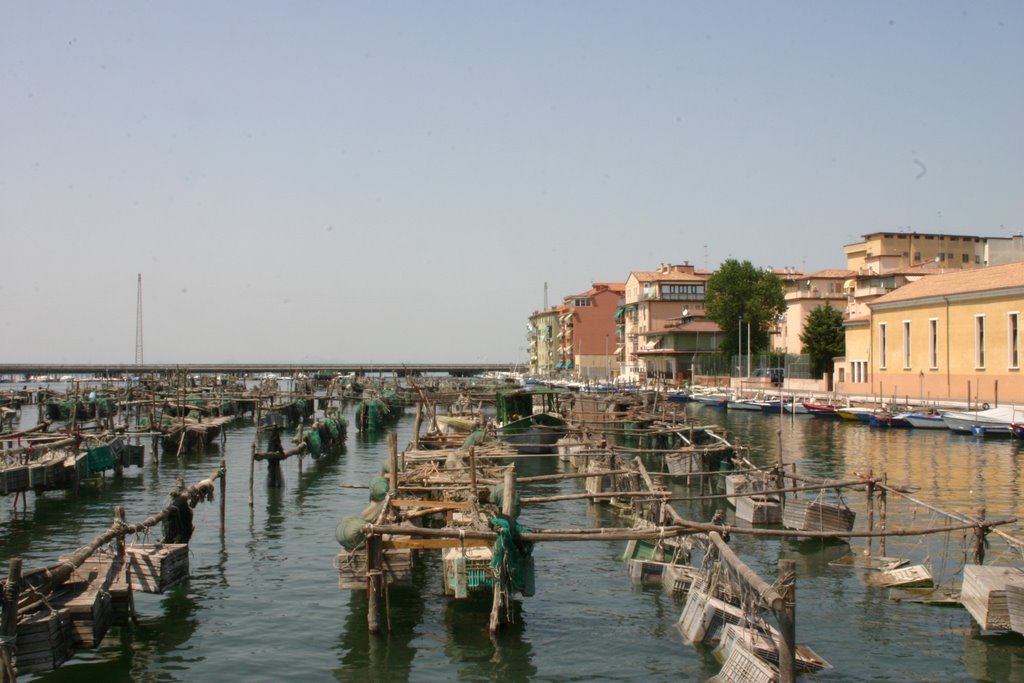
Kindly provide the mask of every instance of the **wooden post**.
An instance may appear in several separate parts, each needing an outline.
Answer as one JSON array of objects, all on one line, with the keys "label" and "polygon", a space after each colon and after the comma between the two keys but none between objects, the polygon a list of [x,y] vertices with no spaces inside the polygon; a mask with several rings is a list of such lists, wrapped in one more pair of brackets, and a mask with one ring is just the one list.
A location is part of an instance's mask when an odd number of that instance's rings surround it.
[{"label": "wooden post", "polygon": [[[874,531],[874,472],[868,470],[867,475],[869,480],[867,483],[867,531]],[[871,553],[871,547],[874,542],[869,536],[867,539],[867,553],[869,557]]]},{"label": "wooden post", "polygon": [[998,407],[999,403],[999,381],[997,378],[994,382],[994,399],[993,407]]},{"label": "wooden post", "polygon": [[[22,560],[18,558],[11,558],[9,566],[9,571],[6,588],[2,594],[2,620],[0,620],[0,636],[14,643],[17,635],[18,604],[22,586]],[[13,664],[13,653],[14,645],[10,646],[0,646],[0,651],[3,660],[0,664],[0,680],[4,683],[14,683]]]},{"label": "wooden post", "polygon": [[780,683],[793,683],[796,679],[796,632],[795,615],[796,565],[795,560],[778,560],[779,592],[783,598],[783,608],[776,613],[781,637],[779,645],[779,661]]},{"label": "wooden post", "polygon": [[470,471],[470,482],[471,502],[475,503],[478,499],[477,476],[475,450],[475,446],[471,446],[469,449],[468,459]]},{"label": "wooden post", "polygon": [[[885,532],[887,524],[887,474],[883,474],[882,487],[879,497],[880,516],[880,530]],[[886,554],[886,538],[883,534],[880,541],[880,555],[884,557]]]},{"label": "wooden post", "polygon": [[368,625],[368,632],[375,634],[380,632],[379,619],[380,615],[379,600],[379,593],[381,574],[378,561],[381,539],[379,535],[373,534],[366,538],[367,567]]},{"label": "wooden post", "polygon": [[249,489],[249,505],[251,509],[254,505],[253,491],[254,481],[254,474],[256,446],[254,441],[251,448],[250,470]]},{"label": "wooden post", "polygon": [[985,544],[986,528],[984,524],[986,513],[986,509],[982,507],[977,510],[976,516],[979,523],[975,530],[975,541],[974,562],[978,565],[982,565],[985,557]]},{"label": "wooden post", "polygon": [[419,450],[419,440],[422,418],[423,407],[422,402],[417,402],[412,444],[415,450]]},{"label": "wooden post", "polygon": [[397,495],[398,487],[398,458],[397,435],[397,431],[388,431],[387,439],[389,454],[389,488],[393,495]]},{"label": "wooden post", "polygon": [[223,537],[225,531],[226,517],[226,460],[221,457],[220,464],[220,475],[219,479],[220,493],[219,507],[220,515],[220,530]]},{"label": "wooden post", "polygon": [[[490,633],[496,633],[503,622],[502,613],[502,606],[504,605],[508,587],[508,579],[503,568],[499,567],[497,576],[493,585],[493,596],[489,627]],[[514,467],[510,467],[505,471],[503,487],[502,514],[509,517],[513,516],[514,509],[515,483],[516,476]]]}]

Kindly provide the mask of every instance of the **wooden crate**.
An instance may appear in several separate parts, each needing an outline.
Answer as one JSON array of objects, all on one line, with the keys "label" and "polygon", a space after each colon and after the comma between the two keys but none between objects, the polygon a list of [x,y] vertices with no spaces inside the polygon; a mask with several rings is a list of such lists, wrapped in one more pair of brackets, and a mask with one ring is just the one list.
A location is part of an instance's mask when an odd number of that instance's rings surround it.
[{"label": "wooden crate", "polygon": [[73,654],[74,648],[70,612],[66,609],[51,610],[43,609],[25,615],[19,618],[17,626],[17,638],[14,665],[18,675],[55,669],[66,661]]},{"label": "wooden crate", "polygon": [[490,565],[493,554],[491,548],[485,547],[471,547],[466,549],[456,548],[448,548],[443,555],[443,586],[445,594],[459,598],[467,597],[469,591],[490,590],[494,580],[494,574]]},{"label": "wooden crate", "polygon": [[[338,554],[336,562],[339,573],[339,588],[343,590],[365,590],[367,586],[366,570],[367,572],[365,547],[353,551],[343,550]],[[412,586],[412,566],[414,554],[413,549],[388,549],[383,551],[383,576],[389,585]]]},{"label": "wooden crate", "polygon": [[694,582],[695,577],[700,571],[690,565],[680,564],[669,564],[666,568],[662,581],[664,589],[674,597],[681,598],[685,598]]},{"label": "wooden crate", "polygon": [[807,531],[852,531],[855,519],[855,512],[842,505],[812,501],[790,500],[786,502],[783,514],[783,525],[791,529]]},{"label": "wooden crate", "polygon": [[914,565],[905,567],[882,571],[865,576],[865,582],[869,585],[881,587],[924,588],[933,586],[933,578],[928,568],[923,565]]},{"label": "wooden crate", "polygon": [[703,642],[708,643],[717,642],[727,624],[737,624],[745,619],[742,610],[708,594],[696,587],[692,587],[687,596],[687,600],[677,625],[684,637],[691,643]]},{"label": "wooden crate", "polygon": [[1006,596],[1008,613],[1010,628],[1017,633],[1024,634],[1024,585],[1012,584],[1007,586],[1006,591]]},{"label": "wooden crate", "polygon": [[1024,571],[1016,567],[967,565],[964,568],[964,577],[961,589],[961,602],[983,630],[1011,630],[1010,616],[1007,598],[1007,588],[1011,585],[1024,586]]},{"label": "wooden crate", "polygon": [[149,593],[160,593],[188,578],[189,574],[188,544],[129,545],[126,549],[129,565],[129,577],[132,589]]},{"label": "wooden crate", "polygon": [[776,525],[781,523],[783,515],[781,505],[777,498],[761,495],[751,495],[749,496],[742,496],[735,499],[735,515],[737,519],[753,524],[769,524]]},{"label": "wooden crate", "polygon": [[722,637],[714,652],[716,658],[723,662],[722,670],[714,677],[707,683],[774,683],[778,678],[778,672],[776,668],[756,655],[750,647],[743,633],[746,629],[730,624],[725,627]]},{"label": "wooden crate", "polygon": [[97,647],[111,625],[113,614],[110,594],[102,588],[102,579],[98,579],[90,583],[74,583],[68,584],[49,599],[49,604],[55,608],[65,608],[70,616],[73,641],[78,647],[91,648]]}]

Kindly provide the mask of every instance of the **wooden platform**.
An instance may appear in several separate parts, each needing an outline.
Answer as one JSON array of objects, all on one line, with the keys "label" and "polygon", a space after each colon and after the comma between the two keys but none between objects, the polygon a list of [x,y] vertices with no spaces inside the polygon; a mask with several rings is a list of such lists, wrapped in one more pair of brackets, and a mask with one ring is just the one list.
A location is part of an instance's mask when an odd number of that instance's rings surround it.
[{"label": "wooden platform", "polygon": [[1007,588],[1012,585],[1024,586],[1024,570],[1016,567],[967,565],[964,568],[964,576],[961,592],[961,602],[981,628],[987,630],[1012,630],[1007,599]]}]

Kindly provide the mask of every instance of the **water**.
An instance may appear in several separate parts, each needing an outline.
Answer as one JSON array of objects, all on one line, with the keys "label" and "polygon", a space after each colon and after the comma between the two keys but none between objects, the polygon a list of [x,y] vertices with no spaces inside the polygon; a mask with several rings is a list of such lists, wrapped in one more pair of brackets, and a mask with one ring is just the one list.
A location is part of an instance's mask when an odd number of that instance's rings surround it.
[{"label": "water", "polygon": [[[192,483],[210,475],[222,455],[228,463],[226,533],[220,534],[218,504],[202,503],[196,510],[196,531],[191,544],[191,580],[162,595],[136,594],[139,624],[110,631],[99,649],[81,651],[60,669],[34,677],[43,681],[337,680],[342,681],[631,681],[706,680],[721,668],[708,651],[684,643],[675,627],[682,606],[658,588],[632,586],[621,561],[624,542],[545,543],[536,548],[537,596],[519,601],[513,626],[492,639],[487,632],[490,598],[455,601],[441,595],[440,563],[432,556],[416,574],[416,590],[391,590],[389,633],[371,637],[366,630],[366,594],[337,589],[335,525],[341,517],[358,513],[367,504],[366,490],[342,488],[342,484],[367,484],[388,453],[384,436],[369,439],[350,429],[344,454],[315,462],[307,458],[300,475],[295,458],[284,463],[285,488],[270,490],[264,485],[266,464],[257,464],[254,507],[248,506],[248,461],[256,430],[243,420],[203,454],[153,462],[147,446],[146,465],[74,495],[58,492],[29,497],[27,511],[0,509],[0,562],[20,555],[28,568],[47,564],[108,528],[114,505],[124,505],[130,523],[164,506],[179,474]],[[735,537],[732,542],[738,554],[768,580],[775,579],[779,559],[797,560],[797,636],[835,666],[822,680],[1024,681],[1024,637],[977,635],[965,609],[891,602],[882,590],[866,587],[857,571],[827,564],[851,549],[845,545]],[[1023,515],[1018,446],[1012,441],[981,441],[946,432],[883,430],[803,416],[782,419],[754,413],[728,413],[693,406],[688,411],[727,427],[738,441],[751,445],[755,462],[774,462],[779,450],[806,475],[844,479],[869,471],[888,473],[890,482],[916,483],[918,498],[967,513],[984,504],[990,517]],[[613,526],[622,522],[609,510],[576,500],[526,508],[520,521],[534,528]],[[962,533],[923,541],[890,542],[887,554],[928,555],[939,570],[953,574],[962,563]],[[580,492],[582,480],[531,485],[530,495]],[[720,503],[677,503],[682,515],[705,521]],[[408,442],[413,421],[409,414],[397,424],[400,446]],[[862,527],[864,493],[846,495]],[[530,474],[555,471],[555,463],[523,462]],[[937,523],[926,511],[916,511],[915,526]],[[890,498],[892,518],[908,511]],[[993,543],[991,564],[1000,560],[998,543]]]}]

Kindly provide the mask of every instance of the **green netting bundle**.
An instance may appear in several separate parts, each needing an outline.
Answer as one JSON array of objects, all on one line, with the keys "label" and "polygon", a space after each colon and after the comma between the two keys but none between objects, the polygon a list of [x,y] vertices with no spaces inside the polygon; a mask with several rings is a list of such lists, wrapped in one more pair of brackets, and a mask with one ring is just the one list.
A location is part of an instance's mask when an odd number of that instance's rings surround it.
[{"label": "green netting bundle", "polygon": [[322,444],[320,436],[317,430],[312,430],[304,435],[303,440],[308,451],[314,459],[319,458],[322,452]]},{"label": "green netting bundle", "polygon": [[360,513],[359,517],[366,522],[373,523],[378,519],[385,506],[385,502],[383,501],[372,502],[367,505]]},{"label": "green netting bundle", "polygon": [[328,417],[329,418],[324,418],[323,423],[330,435],[331,441],[339,441],[341,433],[340,427],[335,419]]},{"label": "green netting bundle", "polygon": [[490,520],[490,525],[498,532],[490,564],[493,569],[499,570],[503,567],[513,590],[519,592],[525,597],[533,596],[535,589],[532,554],[534,544],[521,538],[521,533],[530,533],[529,529],[518,524],[513,518],[500,515]]},{"label": "green netting bundle", "polygon": [[350,516],[342,519],[336,527],[336,540],[347,550],[352,551],[359,547],[365,541],[365,536],[362,530],[365,522],[362,518]]},{"label": "green netting bundle", "polygon": [[383,477],[374,477],[371,481],[369,487],[369,494],[370,500],[376,502],[384,500],[389,490],[389,481]]},{"label": "green netting bundle", "polygon": [[475,430],[469,434],[459,449],[468,450],[469,448],[486,442],[487,440],[486,434],[481,430]]}]

